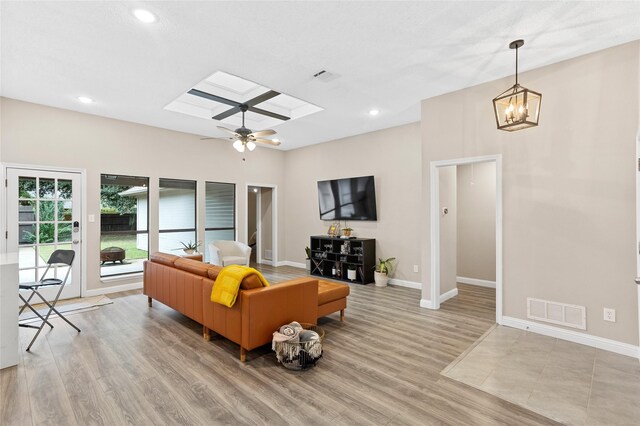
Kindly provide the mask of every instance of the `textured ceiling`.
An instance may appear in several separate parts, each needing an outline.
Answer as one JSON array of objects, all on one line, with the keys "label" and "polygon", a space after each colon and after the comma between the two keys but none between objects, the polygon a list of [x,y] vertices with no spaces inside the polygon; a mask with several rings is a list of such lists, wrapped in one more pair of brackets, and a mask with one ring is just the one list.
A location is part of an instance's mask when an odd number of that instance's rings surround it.
[{"label": "textured ceiling", "polygon": [[[420,100],[513,74],[514,56],[507,43],[519,37],[527,42],[520,52],[521,70],[531,69],[640,38],[640,2],[265,2],[0,2],[1,96],[207,136],[225,136],[216,129],[218,122],[167,111],[163,107],[216,70],[223,70],[320,106],[324,111],[279,125],[277,131],[285,150],[416,121],[420,113]],[[146,8],[159,18],[154,24],[142,24],[132,16],[133,8]],[[324,69],[338,76],[327,83],[313,78],[314,74]],[[96,102],[86,106],[75,99],[81,95],[91,96]],[[373,118],[367,112],[374,108],[381,112]]]}]

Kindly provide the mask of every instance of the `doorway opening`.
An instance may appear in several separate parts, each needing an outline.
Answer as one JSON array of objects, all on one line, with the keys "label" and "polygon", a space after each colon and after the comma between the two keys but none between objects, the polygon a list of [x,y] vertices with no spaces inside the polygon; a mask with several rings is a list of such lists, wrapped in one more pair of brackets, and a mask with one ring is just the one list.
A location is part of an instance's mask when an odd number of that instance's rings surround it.
[{"label": "doorway opening", "polygon": [[268,184],[247,184],[247,215],[246,226],[247,244],[252,248],[251,259],[251,263],[277,266],[277,186]]},{"label": "doorway opening", "polygon": [[502,199],[501,186],[502,176],[501,156],[497,155],[431,162],[431,281],[430,308],[439,309],[441,303],[457,295],[459,290],[464,291],[465,296],[478,298],[492,296],[493,290],[487,290],[482,287],[495,287],[495,317],[497,323],[501,323],[502,313]]}]

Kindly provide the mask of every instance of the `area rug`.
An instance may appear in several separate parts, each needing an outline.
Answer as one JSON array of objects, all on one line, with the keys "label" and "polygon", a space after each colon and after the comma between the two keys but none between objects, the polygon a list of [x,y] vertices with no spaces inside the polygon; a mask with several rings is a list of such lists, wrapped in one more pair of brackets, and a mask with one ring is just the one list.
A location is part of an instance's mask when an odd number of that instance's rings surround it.
[{"label": "area rug", "polygon": [[[113,304],[112,300],[106,296],[103,295],[85,298],[76,298],[59,301],[56,305],[57,310],[64,314],[74,314],[96,309],[104,305]],[[41,320],[31,311],[27,307],[24,312],[20,315],[19,320],[22,323],[28,323]],[[32,305],[41,316],[45,316],[49,308],[43,303]],[[56,318],[57,314],[53,313],[49,318]]]}]

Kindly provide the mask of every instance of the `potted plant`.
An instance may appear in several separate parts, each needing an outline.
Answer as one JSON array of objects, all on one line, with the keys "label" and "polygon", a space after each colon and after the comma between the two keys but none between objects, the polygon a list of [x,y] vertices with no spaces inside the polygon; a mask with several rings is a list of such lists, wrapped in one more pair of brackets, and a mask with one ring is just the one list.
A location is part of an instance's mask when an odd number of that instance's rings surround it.
[{"label": "potted plant", "polygon": [[396,259],[392,257],[392,258],[385,259],[379,258],[379,259],[375,267],[374,278],[375,282],[375,286],[380,287],[386,287],[388,283],[389,276],[393,269],[393,265],[392,262]]},{"label": "potted plant", "polygon": [[194,242],[189,241],[188,243],[181,242],[183,252],[190,255],[197,251],[198,247],[202,245],[200,241]]},{"label": "potted plant", "polygon": [[349,227],[344,227],[346,228],[342,228],[342,232],[344,237],[350,237],[353,230],[353,229]]},{"label": "potted plant", "polygon": [[350,264],[348,264],[347,269],[347,278],[352,281],[355,281],[356,279],[356,265]]},{"label": "potted plant", "polygon": [[309,246],[307,246],[305,247],[306,259],[306,268],[309,272],[310,271],[311,253],[312,255],[311,250]]}]

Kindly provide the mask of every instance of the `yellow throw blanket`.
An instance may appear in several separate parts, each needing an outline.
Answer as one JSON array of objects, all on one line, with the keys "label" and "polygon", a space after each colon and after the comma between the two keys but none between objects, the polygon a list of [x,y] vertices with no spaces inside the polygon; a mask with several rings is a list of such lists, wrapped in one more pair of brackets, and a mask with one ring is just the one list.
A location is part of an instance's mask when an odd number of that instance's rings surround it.
[{"label": "yellow throw blanket", "polygon": [[239,265],[230,265],[223,268],[216,279],[213,286],[211,296],[211,301],[231,308],[235,303],[242,280],[253,273],[257,276],[264,287],[269,287],[268,283],[261,273],[255,269],[250,267]]}]

